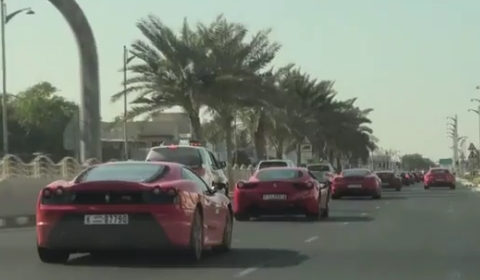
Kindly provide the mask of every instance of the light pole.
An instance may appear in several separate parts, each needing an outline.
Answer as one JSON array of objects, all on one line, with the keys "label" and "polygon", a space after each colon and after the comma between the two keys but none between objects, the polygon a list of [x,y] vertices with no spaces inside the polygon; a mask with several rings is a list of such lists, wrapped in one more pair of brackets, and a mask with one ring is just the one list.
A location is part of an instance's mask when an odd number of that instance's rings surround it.
[{"label": "light pole", "polygon": [[124,114],[123,122],[124,144],[124,156],[126,160],[129,159],[129,154],[128,135],[127,118],[128,110],[127,89],[127,67],[130,62],[136,57],[133,55],[129,57],[129,54],[127,46],[124,46],[123,49],[124,49],[123,60],[123,71],[124,77],[123,75],[124,93],[124,109],[123,116]]},{"label": "light pole", "polygon": [[450,130],[448,131],[448,135],[452,138],[453,142],[453,161],[454,161],[453,165],[455,169],[456,170],[457,170],[458,154],[458,143],[459,139],[458,132],[458,118],[456,114],[454,117],[447,117],[447,120],[451,120],[453,122],[449,122],[446,124],[450,126]]},{"label": "light pole", "polygon": [[3,150],[4,154],[8,154],[9,150],[8,134],[7,107],[7,80],[6,49],[6,35],[5,28],[6,24],[12,20],[16,16],[24,12],[29,15],[35,14],[31,8],[25,8],[17,10],[7,15],[7,9],[6,5],[5,0],[0,0],[1,26],[1,34],[2,56],[2,92],[3,90],[2,99],[2,118],[3,140]]}]

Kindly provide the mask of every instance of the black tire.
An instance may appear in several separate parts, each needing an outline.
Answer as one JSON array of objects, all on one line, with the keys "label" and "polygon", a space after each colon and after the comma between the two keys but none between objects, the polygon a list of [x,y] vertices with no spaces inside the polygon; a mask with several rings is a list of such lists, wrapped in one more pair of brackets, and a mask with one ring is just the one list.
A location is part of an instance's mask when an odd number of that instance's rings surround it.
[{"label": "black tire", "polygon": [[331,199],[334,200],[342,199],[341,198],[341,196],[339,195],[331,195]]},{"label": "black tire", "polygon": [[197,262],[201,260],[203,251],[204,243],[203,217],[200,212],[198,207],[195,212],[191,227],[189,246],[186,253],[189,260],[193,262]]},{"label": "black tire", "polygon": [[233,228],[233,218],[231,213],[229,209],[226,219],[226,221],[224,231],[223,233],[222,244],[219,245],[212,248],[213,252],[224,253],[230,251],[232,242]]},{"label": "black tire", "polygon": [[379,200],[377,199],[381,199],[382,196],[381,193],[377,193],[373,195],[372,194],[372,199]]},{"label": "black tire", "polygon": [[39,247],[37,245],[37,249],[38,255],[41,261],[45,263],[56,264],[62,264],[67,262],[70,254],[67,252],[57,250],[53,250],[45,248]]},{"label": "black tire", "polygon": [[454,185],[452,186],[450,186],[451,191],[452,190],[455,190],[456,188],[456,186]]},{"label": "black tire", "polygon": [[235,220],[240,221],[248,221],[250,220],[250,216],[247,214],[242,214],[236,213],[238,214],[234,214]]},{"label": "black tire", "polygon": [[325,209],[321,209],[321,211],[320,218],[325,219],[329,217],[329,203],[327,203],[327,205]]},{"label": "black tire", "polygon": [[425,191],[426,190],[430,189],[430,187],[428,186],[424,186]]},{"label": "black tire", "polygon": [[398,187],[394,190],[398,192],[401,191],[402,188],[400,187]]}]

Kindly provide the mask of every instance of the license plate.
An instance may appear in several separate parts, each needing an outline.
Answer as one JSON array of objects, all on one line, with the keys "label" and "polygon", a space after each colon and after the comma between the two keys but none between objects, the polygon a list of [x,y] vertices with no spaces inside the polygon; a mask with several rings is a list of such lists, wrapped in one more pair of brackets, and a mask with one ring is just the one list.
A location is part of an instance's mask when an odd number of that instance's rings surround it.
[{"label": "license plate", "polygon": [[436,181],[443,182],[445,180],[443,179],[436,179]]},{"label": "license plate", "polygon": [[105,214],[103,215],[85,215],[84,220],[84,224],[87,225],[128,225],[129,221],[129,216],[126,214]]},{"label": "license plate", "polygon": [[287,195],[283,194],[265,194],[267,195],[263,195],[263,199],[266,200],[285,200],[287,199]]},{"label": "license plate", "polygon": [[348,185],[348,188],[352,188],[355,189],[360,188],[363,186],[361,185],[356,184],[354,185]]},{"label": "license plate", "polygon": [[389,186],[389,183],[382,183],[382,186]]}]

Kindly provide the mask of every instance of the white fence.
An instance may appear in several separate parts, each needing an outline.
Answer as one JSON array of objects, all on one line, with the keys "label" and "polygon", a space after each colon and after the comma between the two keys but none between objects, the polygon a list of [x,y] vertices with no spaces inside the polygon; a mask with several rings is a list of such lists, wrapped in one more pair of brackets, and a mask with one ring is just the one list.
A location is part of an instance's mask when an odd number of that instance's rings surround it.
[{"label": "white fence", "polygon": [[[4,179],[9,178],[51,178],[52,180],[71,179],[80,172],[89,166],[100,163],[95,159],[88,160],[84,163],[79,163],[76,159],[69,157],[64,158],[60,161],[56,163],[46,156],[38,156],[28,163],[24,162],[18,157],[14,155],[7,155],[0,160],[0,178]],[[233,168],[233,177],[235,182],[239,180],[245,180],[249,178],[252,173],[252,166],[239,166],[235,165]]]}]

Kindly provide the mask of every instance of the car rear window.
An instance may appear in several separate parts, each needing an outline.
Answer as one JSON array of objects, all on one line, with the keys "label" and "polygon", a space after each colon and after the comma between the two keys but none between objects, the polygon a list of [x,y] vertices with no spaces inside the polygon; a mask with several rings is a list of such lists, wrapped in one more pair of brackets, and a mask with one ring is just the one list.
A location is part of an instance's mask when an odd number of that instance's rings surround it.
[{"label": "car rear window", "polygon": [[289,165],[284,161],[265,161],[260,163],[258,168],[261,169],[275,167],[286,167]]},{"label": "car rear window", "polygon": [[361,176],[365,176],[370,174],[372,173],[368,170],[360,169],[350,169],[348,170],[344,170],[342,173],[342,174],[344,177]]},{"label": "car rear window", "polygon": [[140,182],[148,182],[162,178],[168,172],[168,167],[160,164],[140,163],[133,163],[131,164],[112,164],[100,165],[92,168],[82,175],[79,182],[106,181],[117,181]]},{"label": "car rear window", "polygon": [[302,171],[293,169],[264,169],[266,170],[259,171],[257,174],[256,178],[260,181],[285,180],[289,180],[301,178],[305,175]]},{"label": "car rear window", "polygon": [[307,166],[307,168],[309,171],[323,171],[327,172],[330,171],[330,166],[328,165],[311,165]]},{"label": "car rear window", "polygon": [[200,166],[203,164],[202,158],[200,152],[197,148],[188,147],[170,146],[160,147],[151,149],[148,154],[146,160],[149,161],[159,161],[174,162],[193,167]]},{"label": "car rear window", "polygon": [[429,171],[431,172],[429,173],[436,174],[448,174],[451,172],[447,169],[433,169]]}]

